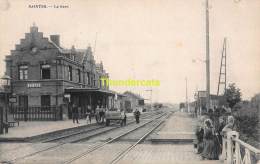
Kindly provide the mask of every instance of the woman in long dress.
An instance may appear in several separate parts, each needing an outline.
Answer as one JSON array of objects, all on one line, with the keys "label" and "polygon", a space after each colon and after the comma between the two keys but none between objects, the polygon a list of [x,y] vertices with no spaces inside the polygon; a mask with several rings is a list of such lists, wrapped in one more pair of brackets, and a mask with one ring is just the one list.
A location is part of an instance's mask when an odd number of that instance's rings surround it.
[{"label": "woman in long dress", "polygon": [[204,141],[204,147],[202,152],[201,155],[203,159],[216,160],[218,159],[218,155],[219,155],[217,151],[216,150],[216,142],[214,140],[214,132],[212,122],[210,119],[206,119],[208,120],[205,120],[204,139],[203,137]]},{"label": "woman in long dress", "polygon": [[204,129],[202,127],[198,127],[196,131],[196,139],[197,137],[196,144],[197,152],[198,154],[202,153],[204,145],[203,138],[204,133]]}]

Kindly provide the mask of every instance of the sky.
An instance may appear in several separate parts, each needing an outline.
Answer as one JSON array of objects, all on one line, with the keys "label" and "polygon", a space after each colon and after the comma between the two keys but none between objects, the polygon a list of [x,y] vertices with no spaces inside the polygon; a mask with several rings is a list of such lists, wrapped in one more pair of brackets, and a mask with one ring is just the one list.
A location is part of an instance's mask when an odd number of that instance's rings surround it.
[{"label": "sky", "polygon": [[[160,80],[161,84],[159,87],[114,87],[110,89],[122,92],[128,89],[150,100],[151,94],[148,90],[152,89],[152,102],[153,101],[178,103],[185,100],[185,78],[187,78],[189,100],[193,101],[195,90],[205,90],[206,82],[206,73],[204,60],[206,55],[205,26],[205,0],[72,0],[48,0],[35,1],[17,0],[0,0],[0,24],[1,28],[0,43],[0,74],[5,73],[4,59],[6,55],[10,55],[10,50],[14,49],[15,44],[19,44],[20,39],[24,38],[24,33],[28,32],[34,21],[46,38],[53,34],[60,34],[62,47],[71,48],[73,44],[77,48],[86,48],[89,44],[96,48],[94,56],[97,62],[102,62],[111,79],[118,80],[134,79],[139,80],[149,80],[153,79]],[[217,89],[222,46],[224,37],[227,37],[227,83],[235,83],[241,90],[244,99],[249,99],[255,94],[260,92],[260,68],[259,64],[260,58],[260,0],[209,0],[210,8],[210,52],[211,94],[216,94]],[[67,6],[70,8],[29,8],[28,5],[40,5],[61,5]]]}]

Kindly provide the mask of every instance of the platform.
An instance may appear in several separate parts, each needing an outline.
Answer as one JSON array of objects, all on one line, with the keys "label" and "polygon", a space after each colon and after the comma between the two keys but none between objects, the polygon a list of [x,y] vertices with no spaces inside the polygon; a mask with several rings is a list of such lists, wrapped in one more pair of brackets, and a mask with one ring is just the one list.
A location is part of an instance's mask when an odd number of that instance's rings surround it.
[{"label": "platform", "polygon": [[[0,142],[4,142],[11,141],[21,142],[25,141],[30,138],[35,137],[42,135],[59,131],[61,131],[79,127],[84,126],[90,125],[90,123],[85,119],[79,119],[79,124],[75,123],[74,124],[72,120],[52,121],[30,121],[24,122],[26,121],[20,121],[19,124],[21,125],[9,128],[9,132],[6,134],[0,134]],[[95,118],[92,118],[92,120],[91,124],[95,124],[96,122]],[[131,113],[127,113],[127,117],[129,118],[130,117],[134,115]]]},{"label": "platform", "polygon": [[[90,125],[89,121],[88,124],[85,119],[80,119],[79,122],[79,124],[75,123],[72,122],[72,120],[54,121],[30,121],[24,122],[26,121],[20,121],[20,124],[21,125],[10,128],[9,129],[7,134],[1,134],[0,136],[0,140],[1,142],[8,141],[24,141],[29,138],[37,136],[58,131],[66,130],[68,129],[75,128],[88,125],[89,123]],[[93,118],[92,123],[92,124],[96,123],[96,122]]]},{"label": "platform", "polygon": [[186,143],[184,142],[191,143],[195,138],[195,132],[197,121],[197,119],[192,117],[187,113],[177,112],[175,112],[164,124],[160,131],[156,133],[151,137],[151,141],[154,143],[167,143],[171,142],[178,143]]}]

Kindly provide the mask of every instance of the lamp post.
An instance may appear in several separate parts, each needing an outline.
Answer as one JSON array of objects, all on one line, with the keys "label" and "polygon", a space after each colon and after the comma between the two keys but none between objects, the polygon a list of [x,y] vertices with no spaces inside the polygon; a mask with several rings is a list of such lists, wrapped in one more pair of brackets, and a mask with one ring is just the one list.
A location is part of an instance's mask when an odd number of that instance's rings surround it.
[{"label": "lamp post", "polygon": [[[4,89],[4,98],[5,96],[4,101],[4,105],[5,103],[4,107],[5,105],[4,109],[5,113],[4,111],[5,115],[5,121],[7,124],[8,120],[8,105],[9,101],[8,103],[8,98],[10,90],[8,89],[10,89],[11,79],[8,75],[4,74],[6,75],[4,75],[0,78],[0,82]],[[8,133],[8,127],[6,132]]]}]

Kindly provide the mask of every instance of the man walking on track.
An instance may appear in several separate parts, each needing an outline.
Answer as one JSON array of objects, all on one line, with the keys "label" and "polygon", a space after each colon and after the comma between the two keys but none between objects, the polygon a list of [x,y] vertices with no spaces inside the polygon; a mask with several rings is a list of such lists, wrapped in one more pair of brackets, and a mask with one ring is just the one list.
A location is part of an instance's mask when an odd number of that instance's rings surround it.
[{"label": "man walking on track", "polygon": [[139,110],[136,109],[134,113],[135,119],[136,119],[136,123],[139,124],[140,113]]}]

